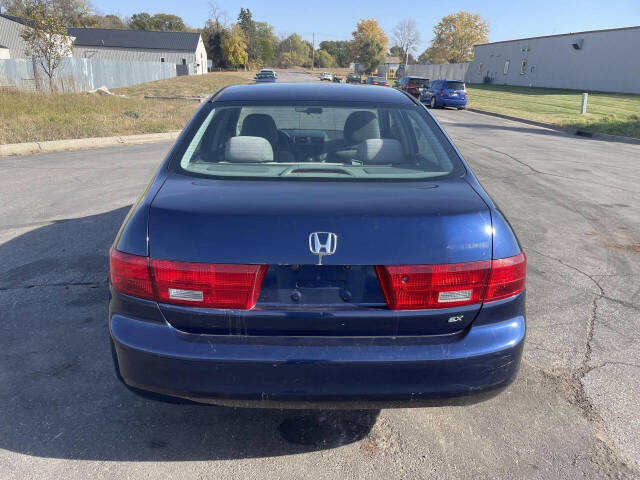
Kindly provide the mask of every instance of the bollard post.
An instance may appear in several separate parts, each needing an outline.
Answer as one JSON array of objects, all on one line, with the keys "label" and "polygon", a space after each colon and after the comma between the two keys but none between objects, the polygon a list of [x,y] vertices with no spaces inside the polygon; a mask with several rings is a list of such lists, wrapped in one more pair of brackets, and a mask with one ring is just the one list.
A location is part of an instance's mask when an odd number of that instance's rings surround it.
[{"label": "bollard post", "polygon": [[587,107],[588,93],[583,93],[582,95],[581,110],[580,114],[586,114],[587,110]]}]

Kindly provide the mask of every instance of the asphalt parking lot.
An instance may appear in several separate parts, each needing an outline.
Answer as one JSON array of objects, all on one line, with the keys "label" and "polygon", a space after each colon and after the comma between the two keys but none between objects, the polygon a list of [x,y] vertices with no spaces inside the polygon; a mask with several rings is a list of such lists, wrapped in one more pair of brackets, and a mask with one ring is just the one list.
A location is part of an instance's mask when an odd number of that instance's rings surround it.
[{"label": "asphalt parking lot", "polygon": [[0,479],[51,478],[316,478],[639,478],[640,472],[640,416],[637,409],[640,391],[640,146],[580,138],[527,125],[466,112],[439,110],[435,112],[485,186],[510,219],[528,255],[528,337],[519,378],[505,393],[484,403],[466,407],[384,410],[377,412],[318,412],[232,409],[219,407],[162,404],[136,397],[117,382],[112,369],[107,336],[107,250],[127,210],[148,181],[170,146],[166,143],[0,159]]}]

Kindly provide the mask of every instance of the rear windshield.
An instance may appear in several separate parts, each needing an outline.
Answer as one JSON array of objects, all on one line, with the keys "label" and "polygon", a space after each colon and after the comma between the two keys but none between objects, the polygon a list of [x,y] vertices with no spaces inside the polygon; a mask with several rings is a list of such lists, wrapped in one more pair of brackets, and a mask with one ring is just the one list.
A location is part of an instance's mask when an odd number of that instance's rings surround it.
[{"label": "rear windshield", "polygon": [[300,179],[305,178],[328,178],[344,180],[429,179],[463,174],[465,170],[454,150],[433,120],[422,108],[415,106],[400,107],[393,105],[380,106],[335,104],[327,105],[295,103],[288,105],[212,105],[209,111],[201,109],[190,130],[190,137],[177,152],[180,170],[197,175],[223,177]]},{"label": "rear windshield", "polygon": [[447,81],[446,84],[445,89],[456,90],[465,90],[465,86],[464,82],[454,81]]},{"label": "rear windshield", "polygon": [[409,81],[409,83],[411,83],[419,87],[426,86],[424,85],[428,84],[428,80],[423,78],[410,78]]}]

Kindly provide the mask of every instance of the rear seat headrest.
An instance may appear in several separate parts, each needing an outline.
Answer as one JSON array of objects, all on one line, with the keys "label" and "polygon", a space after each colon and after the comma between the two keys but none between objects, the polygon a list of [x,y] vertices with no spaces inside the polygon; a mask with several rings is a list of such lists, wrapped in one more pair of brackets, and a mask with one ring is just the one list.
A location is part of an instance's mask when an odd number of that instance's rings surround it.
[{"label": "rear seat headrest", "polygon": [[368,139],[359,144],[356,153],[356,160],[360,161],[366,164],[372,165],[393,164],[403,163],[404,159],[404,155],[401,144],[398,140],[392,139]]},{"label": "rear seat headrest", "polygon": [[262,137],[250,136],[236,136],[229,139],[226,144],[225,149],[225,161],[232,163],[253,163],[272,162],[274,157],[273,149],[269,141]]},{"label": "rear seat headrest", "polygon": [[347,118],[343,130],[344,139],[352,143],[357,143],[369,139],[380,138],[380,130],[377,116],[373,113],[369,111],[353,111]]}]

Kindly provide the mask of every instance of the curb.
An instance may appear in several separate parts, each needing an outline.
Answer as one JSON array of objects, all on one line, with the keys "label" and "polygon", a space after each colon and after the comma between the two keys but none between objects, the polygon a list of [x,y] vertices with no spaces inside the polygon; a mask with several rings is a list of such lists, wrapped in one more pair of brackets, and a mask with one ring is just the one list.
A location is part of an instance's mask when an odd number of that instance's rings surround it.
[{"label": "curb", "polygon": [[0,145],[0,157],[34,154],[39,153],[49,153],[65,151],[83,150],[101,148],[122,145],[131,145],[175,140],[181,132],[173,131],[171,132],[108,137],[87,138],[59,140]]},{"label": "curb", "polygon": [[619,136],[595,132],[589,130],[564,127],[548,123],[530,120],[508,115],[471,108],[467,108],[466,110],[471,112],[495,117],[527,124],[566,133],[575,136],[579,136],[584,138],[608,141],[612,141],[640,145],[640,139],[631,137]]}]

